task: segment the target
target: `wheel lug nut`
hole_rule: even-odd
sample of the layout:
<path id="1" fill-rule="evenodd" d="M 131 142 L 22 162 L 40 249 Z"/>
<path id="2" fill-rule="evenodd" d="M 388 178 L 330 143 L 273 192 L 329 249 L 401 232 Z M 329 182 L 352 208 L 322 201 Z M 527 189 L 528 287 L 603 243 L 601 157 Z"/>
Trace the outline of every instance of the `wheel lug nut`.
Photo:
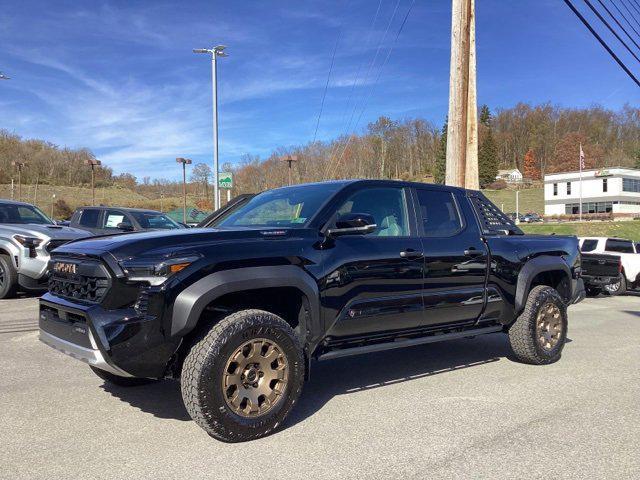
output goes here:
<path id="1" fill-rule="evenodd" d="M 258 383 L 257 382 L 253 384 L 253 387 L 256 388 L 258 387 Z"/>
<path id="2" fill-rule="evenodd" d="M 263 377 L 264 376 L 264 372 L 260 371 L 259 373 L 259 377 Z"/>

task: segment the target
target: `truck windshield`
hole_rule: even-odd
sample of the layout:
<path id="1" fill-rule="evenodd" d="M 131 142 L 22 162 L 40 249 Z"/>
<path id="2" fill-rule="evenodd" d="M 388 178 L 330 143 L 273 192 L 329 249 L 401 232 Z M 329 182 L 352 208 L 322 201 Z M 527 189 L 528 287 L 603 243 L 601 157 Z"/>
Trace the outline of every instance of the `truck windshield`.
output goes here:
<path id="1" fill-rule="evenodd" d="M 237 208 L 230 211 L 216 222 L 212 227 L 304 227 L 323 205 L 343 184 L 337 184 L 311 185 L 288 187 L 263 192 Z"/>
<path id="2" fill-rule="evenodd" d="M 50 225 L 54 222 L 50 219 L 36 207 L 30 205 L 8 204 L 0 204 L 0 224 L 37 224 Z"/>

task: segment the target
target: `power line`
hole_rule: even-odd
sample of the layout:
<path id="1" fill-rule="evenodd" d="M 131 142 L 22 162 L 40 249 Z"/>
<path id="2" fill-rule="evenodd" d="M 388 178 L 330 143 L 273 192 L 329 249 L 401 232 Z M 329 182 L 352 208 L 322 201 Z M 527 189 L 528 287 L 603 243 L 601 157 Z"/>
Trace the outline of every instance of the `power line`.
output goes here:
<path id="1" fill-rule="evenodd" d="M 581 21 L 587 28 L 590 32 L 598 41 L 619 65 L 636 84 L 640 88 L 640 82 L 624 63 L 617 56 L 600 36 L 593 28 L 585 18 L 575 7 L 570 0 L 563 0 L 567 5 Z"/>
<path id="2" fill-rule="evenodd" d="M 636 55 L 622 38 L 618 34 L 611 26 L 595 7 L 594 8 L 589 0 L 583 0 L 592 11 L 600 20 L 607 28 L 618 40 L 633 57 L 640 63 L 640 58 Z"/>
<path id="3" fill-rule="evenodd" d="M 390 57 L 393 50 L 410 14 L 415 3 L 415 0 L 413 0 L 409 7 L 397 32 L 392 44 L 373 84 L 366 99 L 355 125 L 354 126 L 354 130 L 356 129 L 363 114 L 366 109 L 366 104 L 371 95 L 375 88 L 381 76 L 383 69 Z M 337 165 L 342 161 L 342 159 L 351 140 L 352 136 L 349 136 L 348 141 L 347 141 L 339 159 Z"/>
<path id="4" fill-rule="evenodd" d="M 629 8 L 624 0 L 620 0 L 620 2 L 628 13 L 638 26 L 640 26 L 640 22 Z"/>
<path id="5" fill-rule="evenodd" d="M 636 7 L 640 7 L 640 5 L 637 0 L 631 0 L 630 3 L 633 9 L 640 14 L 640 10 Z"/>
<path id="6" fill-rule="evenodd" d="M 610 2 L 615 8 L 622 17 L 633 31 L 640 37 L 640 34 L 629 20 L 626 15 L 622 12 L 618 6 L 614 1 L 615 0 L 609 0 Z"/>
<path id="7" fill-rule="evenodd" d="M 321 102 L 320 110 L 318 116 L 315 129 L 312 143 L 315 143 L 319 126 L 320 121 L 322 114 L 331 74 L 333 67 L 335 59 L 337 48 L 341 34 L 341 30 L 340 30 L 336 39 L 333 51 L 329 70 Z"/>
<path id="8" fill-rule="evenodd" d="M 633 43 L 636 47 L 640 49 L 640 46 L 627 31 L 624 27 L 618 20 L 611 12 L 603 2 L 602 0 L 597 0 L 599 3 L 622 30 Z"/>

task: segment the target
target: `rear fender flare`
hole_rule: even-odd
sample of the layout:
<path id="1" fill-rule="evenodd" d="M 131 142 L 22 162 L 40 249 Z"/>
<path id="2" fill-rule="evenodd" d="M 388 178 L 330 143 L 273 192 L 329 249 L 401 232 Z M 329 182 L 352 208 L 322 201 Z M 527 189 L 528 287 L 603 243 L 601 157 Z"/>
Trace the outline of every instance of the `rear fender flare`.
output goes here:
<path id="1" fill-rule="evenodd" d="M 299 289 L 306 297 L 309 307 L 309 321 L 311 325 L 302 324 L 304 318 L 300 320 L 300 340 L 303 345 L 308 331 L 314 325 L 319 325 L 320 311 L 319 291 L 316 282 L 310 275 L 300 268 L 292 265 L 252 267 L 216 272 L 204 277 L 188 287 L 177 296 L 173 308 L 170 333 L 172 337 L 182 337 L 195 328 L 202 313 L 208 305 L 225 294 L 263 288 L 286 287 L 294 287 Z"/>
<path id="2" fill-rule="evenodd" d="M 517 315 L 523 310 L 529 293 L 531 289 L 531 284 L 533 280 L 538 274 L 549 271 L 562 271 L 567 276 L 567 280 L 570 281 L 572 277 L 570 268 L 561 257 L 548 255 L 536 257 L 526 262 L 524 266 L 519 273 L 517 283 L 515 299 L 515 311 Z"/>

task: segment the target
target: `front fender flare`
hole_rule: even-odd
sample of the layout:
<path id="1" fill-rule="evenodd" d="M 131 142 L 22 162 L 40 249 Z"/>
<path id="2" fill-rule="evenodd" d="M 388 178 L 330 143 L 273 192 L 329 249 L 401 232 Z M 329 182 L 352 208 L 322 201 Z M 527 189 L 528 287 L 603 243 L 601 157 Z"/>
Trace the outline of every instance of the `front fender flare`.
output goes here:
<path id="1" fill-rule="evenodd" d="M 564 260 L 558 256 L 545 255 L 533 258 L 526 262 L 524 266 L 521 270 L 518 275 L 515 299 L 515 312 L 517 316 L 524 308 L 531 286 L 532 280 L 540 273 L 550 271 L 563 271 L 567 276 L 568 281 L 572 279 L 571 270 Z"/>
<path id="2" fill-rule="evenodd" d="M 319 325 L 320 315 L 320 306 L 318 286 L 313 278 L 299 267 L 291 265 L 252 267 L 216 272 L 204 277 L 187 288 L 178 295 L 174 303 L 171 322 L 171 336 L 183 336 L 195 328 L 200 317 L 207 305 L 225 294 L 262 288 L 285 287 L 295 287 L 302 291 L 308 300 L 310 321 L 312 325 L 300 325 L 300 333 L 303 338 L 306 334 L 308 329 Z"/>

